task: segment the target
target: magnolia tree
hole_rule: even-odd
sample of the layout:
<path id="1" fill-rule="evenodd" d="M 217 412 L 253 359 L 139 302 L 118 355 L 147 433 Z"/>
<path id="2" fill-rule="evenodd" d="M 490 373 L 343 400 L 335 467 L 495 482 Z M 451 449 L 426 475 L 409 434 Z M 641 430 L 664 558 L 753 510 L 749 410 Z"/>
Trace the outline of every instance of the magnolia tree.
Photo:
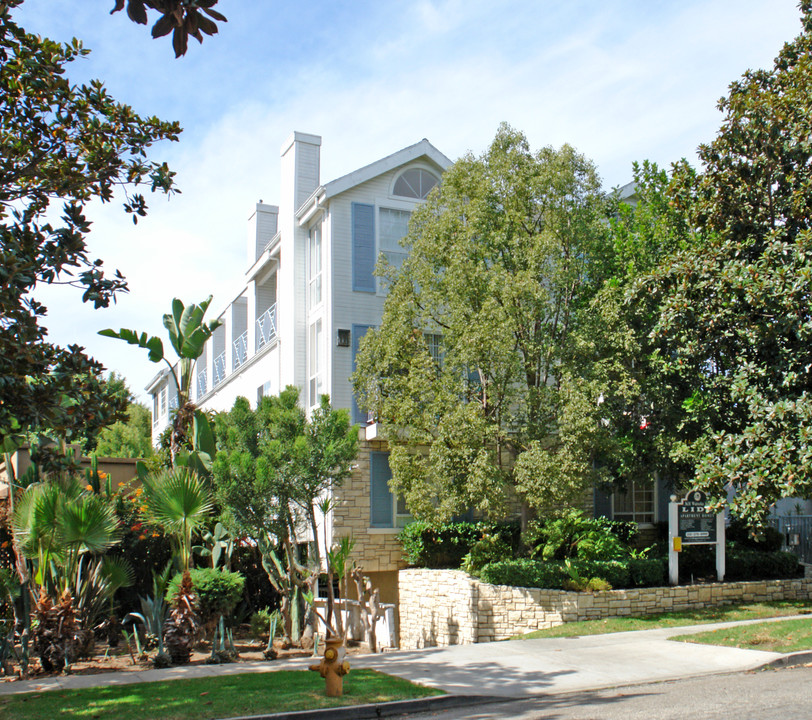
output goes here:
<path id="1" fill-rule="evenodd" d="M 695 483 L 721 504 L 733 487 L 732 511 L 756 523 L 764 520 L 772 502 L 783 497 L 810 497 L 812 478 L 808 469 L 812 460 L 812 318 L 812 196 L 808 190 L 812 181 L 812 101 L 809 57 L 812 52 L 812 2 L 801 2 L 803 33 L 782 48 L 771 70 L 747 71 L 718 104 L 725 117 L 715 140 L 699 148 L 701 167 L 696 171 L 683 162 L 675 166 L 668 200 L 684 214 L 695 235 L 688 247 L 676 253 L 649 278 L 648 287 L 661 294 L 661 308 L 653 333 L 671 367 L 693 388 L 682 404 L 682 427 L 692 427 L 674 453 L 695 466 Z"/>

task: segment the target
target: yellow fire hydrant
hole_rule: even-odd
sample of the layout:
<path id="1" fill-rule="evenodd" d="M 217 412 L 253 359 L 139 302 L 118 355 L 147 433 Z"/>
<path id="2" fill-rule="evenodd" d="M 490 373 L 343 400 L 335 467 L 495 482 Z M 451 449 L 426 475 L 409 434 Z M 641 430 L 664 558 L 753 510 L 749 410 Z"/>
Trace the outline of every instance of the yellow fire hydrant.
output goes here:
<path id="1" fill-rule="evenodd" d="M 341 638 L 331 638 L 326 640 L 326 647 L 322 661 L 318 664 L 311 665 L 309 669 L 313 671 L 318 671 L 326 681 L 326 696 L 331 697 L 340 697 L 343 693 L 343 676 L 349 673 L 351 664 L 345 659 L 346 649 Z"/>

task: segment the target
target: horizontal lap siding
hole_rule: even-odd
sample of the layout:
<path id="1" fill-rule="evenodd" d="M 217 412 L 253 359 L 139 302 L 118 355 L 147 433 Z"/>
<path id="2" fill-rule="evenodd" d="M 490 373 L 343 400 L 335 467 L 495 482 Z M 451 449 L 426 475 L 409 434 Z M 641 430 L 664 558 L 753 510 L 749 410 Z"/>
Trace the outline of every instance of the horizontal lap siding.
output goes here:
<path id="1" fill-rule="evenodd" d="M 333 406 L 350 409 L 352 404 L 352 393 L 349 378 L 352 372 L 352 348 L 335 348 L 335 337 L 338 329 L 351 329 L 352 325 L 362 325 L 379 326 L 385 298 L 376 293 L 353 292 L 352 253 L 352 202 L 375 205 L 376 200 L 388 197 L 393 178 L 400 170 L 386 173 L 335 198 L 330 201 L 331 226 L 330 231 L 332 284 L 331 288 L 333 337 L 330 338 L 333 356 L 331 385 Z M 378 221 L 376 205 L 375 210 L 376 234 Z"/>

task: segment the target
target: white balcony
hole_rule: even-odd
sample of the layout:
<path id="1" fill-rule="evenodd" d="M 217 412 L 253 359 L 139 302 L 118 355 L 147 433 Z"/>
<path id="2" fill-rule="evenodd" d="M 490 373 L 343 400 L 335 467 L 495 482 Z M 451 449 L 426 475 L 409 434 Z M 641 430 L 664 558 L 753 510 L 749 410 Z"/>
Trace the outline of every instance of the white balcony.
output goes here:
<path id="1" fill-rule="evenodd" d="M 245 363 L 248 357 L 247 336 L 247 331 L 246 331 L 233 341 L 234 353 L 234 369 L 238 368 Z"/>
<path id="2" fill-rule="evenodd" d="M 225 350 L 214 359 L 213 368 L 213 387 L 219 385 L 226 378 L 226 363 Z"/>
<path id="3" fill-rule="evenodd" d="M 271 342 L 277 337 L 276 315 L 276 304 L 274 304 L 264 312 L 257 320 L 257 351 Z"/>

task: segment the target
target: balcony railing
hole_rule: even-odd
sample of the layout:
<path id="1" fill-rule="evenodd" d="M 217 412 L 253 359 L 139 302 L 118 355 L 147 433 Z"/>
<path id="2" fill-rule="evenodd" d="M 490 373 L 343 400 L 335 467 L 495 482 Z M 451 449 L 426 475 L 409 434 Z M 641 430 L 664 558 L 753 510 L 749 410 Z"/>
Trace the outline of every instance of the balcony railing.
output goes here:
<path id="1" fill-rule="evenodd" d="M 213 368 L 213 387 L 217 386 L 225 379 L 226 373 L 226 365 L 225 350 L 214 359 Z"/>
<path id="2" fill-rule="evenodd" d="M 247 339 L 247 331 L 246 331 L 233 341 L 234 353 L 234 368 L 236 369 L 246 362 L 248 356 Z"/>
<path id="3" fill-rule="evenodd" d="M 206 394 L 207 390 L 207 369 L 204 369 L 197 373 L 197 397 L 199 398 Z"/>
<path id="4" fill-rule="evenodd" d="M 257 351 L 271 342 L 277 337 L 276 317 L 276 304 L 274 304 L 264 312 L 257 320 Z"/>

